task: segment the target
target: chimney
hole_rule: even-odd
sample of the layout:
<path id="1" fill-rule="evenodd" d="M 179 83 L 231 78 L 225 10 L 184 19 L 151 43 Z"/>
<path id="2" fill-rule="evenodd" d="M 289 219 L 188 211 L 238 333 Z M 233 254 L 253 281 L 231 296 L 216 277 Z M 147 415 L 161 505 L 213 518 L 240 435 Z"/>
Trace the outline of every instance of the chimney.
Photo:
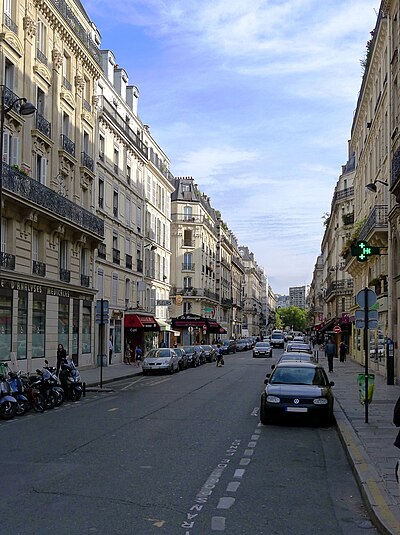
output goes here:
<path id="1" fill-rule="evenodd" d="M 112 84 L 114 79 L 114 74 L 115 58 L 113 53 L 109 50 L 100 50 L 101 60 L 101 65 L 106 78 L 107 78 Z"/>
<path id="2" fill-rule="evenodd" d="M 139 91 L 137 87 L 133 85 L 131 86 L 127 86 L 126 89 L 126 102 L 128 106 L 133 112 L 136 117 L 138 112 L 138 107 Z"/>
<path id="3" fill-rule="evenodd" d="M 128 80 L 128 76 L 125 70 L 117 65 L 115 65 L 114 68 L 114 84 L 113 84 L 115 89 L 120 96 L 123 101 L 126 101 L 126 91 Z"/>

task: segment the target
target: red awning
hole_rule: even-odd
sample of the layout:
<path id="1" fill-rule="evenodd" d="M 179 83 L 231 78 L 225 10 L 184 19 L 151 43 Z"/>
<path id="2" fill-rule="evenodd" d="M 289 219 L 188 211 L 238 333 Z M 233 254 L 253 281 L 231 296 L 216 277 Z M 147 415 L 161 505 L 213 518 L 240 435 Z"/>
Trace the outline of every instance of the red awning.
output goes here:
<path id="1" fill-rule="evenodd" d="M 227 331 L 221 326 L 220 325 L 219 332 L 221 334 L 227 334 Z"/>
<path id="2" fill-rule="evenodd" d="M 207 329 L 209 333 L 222 334 L 226 334 L 227 332 L 217 321 L 209 319 L 207 319 Z"/>
<path id="3" fill-rule="evenodd" d="M 186 328 L 191 326 L 193 327 L 197 327 L 202 328 L 206 326 L 206 322 L 204 320 L 188 319 L 178 320 L 180 319 L 176 320 L 173 320 L 172 323 L 173 328 L 177 328 L 181 327 Z"/>
<path id="4" fill-rule="evenodd" d="M 148 315 L 130 314 L 126 314 L 124 318 L 124 328 L 137 328 L 149 330 L 161 330 L 154 316 Z"/>

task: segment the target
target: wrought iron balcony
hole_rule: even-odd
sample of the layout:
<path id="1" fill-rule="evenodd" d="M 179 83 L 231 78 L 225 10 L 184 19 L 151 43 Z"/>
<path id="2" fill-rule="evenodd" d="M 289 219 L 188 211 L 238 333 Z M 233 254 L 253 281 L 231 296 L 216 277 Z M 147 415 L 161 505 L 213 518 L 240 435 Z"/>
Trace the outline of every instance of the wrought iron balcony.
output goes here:
<path id="1" fill-rule="evenodd" d="M 371 233 L 371 231 L 387 231 L 388 227 L 388 209 L 387 205 L 376 205 L 371 211 L 366 222 L 365 223 L 362 228 L 359 235 L 358 240 L 366 240 Z"/>
<path id="2" fill-rule="evenodd" d="M 65 76 L 63 76 L 62 85 L 65 88 L 70 91 L 72 91 L 72 86 L 71 82 L 69 82 Z"/>
<path id="3" fill-rule="evenodd" d="M 139 259 L 137 259 L 137 272 L 142 273 L 143 273 L 143 260 Z"/>
<path id="4" fill-rule="evenodd" d="M 354 224 L 354 212 L 346 214 L 344 214 L 342 216 L 342 220 L 344 225 L 350 225 Z"/>
<path id="5" fill-rule="evenodd" d="M 90 285 L 90 277 L 87 275 L 81 274 L 81 286 L 85 287 L 89 287 Z"/>
<path id="6" fill-rule="evenodd" d="M 114 248 L 112 249 L 113 263 L 118 264 L 120 264 L 120 251 L 117 249 Z"/>
<path id="7" fill-rule="evenodd" d="M 0 252 L 0 266 L 2 269 L 15 270 L 15 255 L 3 252 Z"/>
<path id="8" fill-rule="evenodd" d="M 71 140 L 64 134 L 61 134 L 61 148 L 68 153 L 73 156 L 75 156 L 75 143 Z"/>
<path id="9" fill-rule="evenodd" d="M 13 32 L 13 33 L 18 34 L 18 27 L 14 21 L 6 14 L 4 12 L 3 18 L 3 22 L 5 26 Z"/>
<path id="10" fill-rule="evenodd" d="M 32 266 L 32 273 L 39 276 L 44 277 L 46 276 L 46 264 L 42 262 L 39 262 L 34 260 Z"/>
<path id="11" fill-rule="evenodd" d="M 94 170 L 94 162 L 93 160 L 87 153 L 83 152 L 81 154 L 81 161 L 82 165 L 88 169 L 93 172 Z"/>
<path id="12" fill-rule="evenodd" d="M 68 270 L 61 268 L 60 269 L 60 280 L 64 282 L 70 282 L 71 272 Z"/>
<path id="13" fill-rule="evenodd" d="M 44 53 L 39 49 L 37 49 L 36 54 L 37 59 L 42 63 L 47 66 L 48 64 L 48 60 Z"/>
<path id="14" fill-rule="evenodd" d="M 232 299 L 228 298 L 222 298 L 221 303 L 224 306 L 232 306 L 233 303 Z"/>
<path id="15" fill-rule="evenodd" d="M 102 243 L 101 242 L 98 246 L 98 257 L 104 259 L 106 259 L 106 244 Z"/>
<path id="16" fill-rule="evenodd" d="M 128 254 L 125 255 L 125 260 L 126 268 L 128 269 L 132 269 L 132 256 Z"/>
<path id="17" fill-rule="evenodd" d="M 25 201 L 27 200 L 53 214 L 54 218 L 63 221 L 68 221 L 75 227 L 77 226 L 103 239 L 104 235 L 104 221 L 92 213 L 28 176 L 13 168 L 4 162 L 3 165 L 3 190 L 10 192 L 15 196 L 18 196 Z"/>
<path id="18" fill-rule="evenodd" d="M 187 271 L 195 271 L 195 264 L 193 263 L 182 263 L 182 270 Z"/>
<path id="19" fill-rule="evenodd" d="M 19 114 L 21 103 L 20 97 L 5 85 L 1 85 L 0 87 L 4 97 L 5 108 L 6 107 L 12 106 L 12 110 L 17 113 Z M 15 102 L 13 106 L 11 105 Z"/>
<path id="20" fill-rule="evenodd" d="M 101 60 L 99 48 L 98 48 L 88 32 L 85 29 L 69 6 L 65 0 L 50 0 L 53 4 L 78 38 L 82 42 L 96 62 L 101 66 Z"/>
<path id="21" fill-rule="evenodd" d="M 38 130 L 49 138 L 51 138 L 51 123 L 44 118 L 43 116 L 38 113 L 36 113 L 36 126 L 37 130 Z"/>
<path id="22" fill-rule="evenodd" d="M 331 296 L 350 295 L 353 291 L 354 284 L 352 279 L 344 279 L 346 280 L 335 281 L 331 282 L 327 289 L 325 298 L 327 302 Z"/>

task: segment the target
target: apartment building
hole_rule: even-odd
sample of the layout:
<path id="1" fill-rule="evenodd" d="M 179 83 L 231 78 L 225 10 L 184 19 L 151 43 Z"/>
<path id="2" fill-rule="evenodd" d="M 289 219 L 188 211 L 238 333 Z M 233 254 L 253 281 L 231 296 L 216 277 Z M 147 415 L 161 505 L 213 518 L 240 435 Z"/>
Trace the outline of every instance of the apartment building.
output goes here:
<path id="1" fill-rule="evenodd" d="M 262 294 L 263 272 L 258 265 L 252 252 L 245 246 L 240 246 L 239 249 L 245 272 L 243 295 L 242 336 L 260 336 L 260 316 L 262 312 Z"/>
<path id="2" fill-rule="evenodd" d="M 306 286 L 301 286 L 297 287 L 289 287 L 290 306 L 293 306 L 305 309 L 306 307 L 306 300 L 308 292 L 308 287 Z"/>

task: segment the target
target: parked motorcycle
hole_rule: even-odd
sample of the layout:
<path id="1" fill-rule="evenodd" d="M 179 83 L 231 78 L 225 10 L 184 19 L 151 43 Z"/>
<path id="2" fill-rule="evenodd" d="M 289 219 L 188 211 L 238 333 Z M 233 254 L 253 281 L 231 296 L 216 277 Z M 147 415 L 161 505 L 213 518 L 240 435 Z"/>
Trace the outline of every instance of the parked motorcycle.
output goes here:
<path id="1" fill-rule="evenodd" d="M 79 401 L 82 395 L 82 383 L 81 379 L 80 374 L 74 363 L 72 359 L 67 359 L 62 362 L 61 366 L 60 375 L 60 379 L 61 385 L 64 391 L 66 398 L 73 401 Z"/>
<path id="2" fill-rule="evenodd" d="M 21 379 L 20 373 L 11 371 L 8 372 L 8 382 L 10 386 L 12 395 L 17 401 L 17 410 L 16 414 L 21 415 L 25 414 L 31 407 L 30 403 L 26 394 L 25 388 L 23 383 Z"/>
<path id="3" fill-rule="evenodd" d="M 46 407 L 46 403 L 45 398 L 40 391 L 41 379 L 40 377 L 35 380 L 27 374 L 21 374 L 21 372 L 17 372 L 23 385 L 26 395 L 30 404 L 34 411 L 37 412 L 43 413 Z"/>
<path id="4" fill-rule="evenodd" d="M 0 418 L 6 420 L 10 420 L 16 415 L 18 406 L 17 400 L 12 395 L 11 387 L 4 375 L 0 375 Z"/>
<path id="5" fill-rule="evenodd" d="M 52 389 L 52 383 L 45 379 L 43 371 L 36 369 L 36 375 L 29 376 L 30 381 L 35 387 L 39 389 L 40 393 L 43 397 L 45 402 L 45 409 L 53 409 L 56 405 L 56 396 Z"/>
<path id="6" fill-rule="evenodd" d="M 59 385 L 58 380 L 56 373 L 56 367 L 49 366 L 49 362 L 45 359 L 45 365 L 43 368 L 43 378 L 50 383 L 52 387 L 52 390 L 56 398 L 56 406 L 60 406 L 63 402 L 65 398 L 65 394 L 64 389 Z"/>

